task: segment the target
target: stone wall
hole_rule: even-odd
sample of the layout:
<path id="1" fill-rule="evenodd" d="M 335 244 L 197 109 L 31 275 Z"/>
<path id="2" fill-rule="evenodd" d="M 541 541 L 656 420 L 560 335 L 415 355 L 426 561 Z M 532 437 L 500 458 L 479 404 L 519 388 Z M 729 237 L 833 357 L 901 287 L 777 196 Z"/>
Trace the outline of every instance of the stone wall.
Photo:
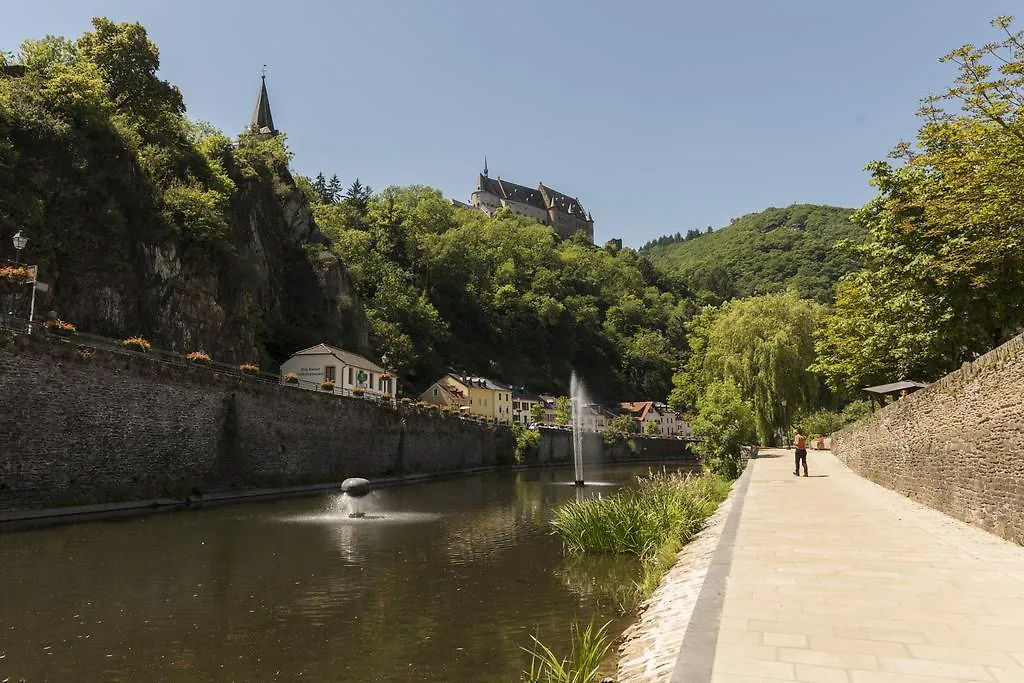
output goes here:
<path id="1" fill-rule="evenodd" d="M 511 463 L 513 444 L 509 431 L 462 421 L 403 412 L 360 399 L 321 394 L 215 372 L 208 368 L 171 365 L 141 354 L 93 349 L 39 335 L 14 337 L 0 331 L 0 512 L 52 506 L 193 495 L 215 490 L 297 485 L 339 481 L 349 476 L 373 477 L 450 471 Z"/>
<path id="2" fill-rule="evenodd" d="M 634 461 L 639 462 L 665 460 L 696 460 L 688 442 L 672 439 L 638 437 L 627 442 L 617 442 L 611 446 L 605 443 L 601 434 L 595 433 L 584 433 L 584 468 L 589 463 L 627 462 Z M 543 464 L 558 463 L 573 464 L 573 448 L 571 431 L 563 429 L 541 429 L 541 439 L 537 453 L 529 454 L 527 462 Z"/>
<path id="3" fill-rule="evenodd" d="M 872 416 L 833 434 L 832 448 L 835 455 L 857 473 L 877 483 L 949 515 L 1011 540 L 1024 543 L 1024 334 L 959 369 L 926 388 L 881 409 Z"/>

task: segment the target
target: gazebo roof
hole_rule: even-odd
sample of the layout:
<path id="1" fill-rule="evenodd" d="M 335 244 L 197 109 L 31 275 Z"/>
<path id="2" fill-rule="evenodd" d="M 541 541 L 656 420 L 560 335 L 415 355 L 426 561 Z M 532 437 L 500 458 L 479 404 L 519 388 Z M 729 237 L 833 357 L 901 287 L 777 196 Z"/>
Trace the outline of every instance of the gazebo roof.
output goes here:
<path id="1" fill-rule="evenodd" d="M 902 390 L 915 390 L 923 388 L 929 385 L 920 382 L 903 380 L 895 383 L 863 388 L 863 390 L 869 392 L 879 394 L 886 394 L 898 392 Z"/>

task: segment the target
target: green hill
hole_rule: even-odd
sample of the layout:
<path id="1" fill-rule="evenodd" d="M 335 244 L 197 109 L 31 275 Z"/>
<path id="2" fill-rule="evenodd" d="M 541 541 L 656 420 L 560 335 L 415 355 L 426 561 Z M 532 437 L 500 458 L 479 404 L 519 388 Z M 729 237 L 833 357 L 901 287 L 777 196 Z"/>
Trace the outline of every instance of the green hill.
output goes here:
<path id="1" fill-rule="evenodd" d="M 779 291 L 793 285 L 803 297 L 829 303 L 834 295 L 834 283 L 844 274 L 858 268 L 858 264 L 849 256 L 836 250 L 834 244 L 841 239 L 864 240 L 864 230 L 850 221 L 851 209 L 818 205 L 799 204 L 784 208 L 771 208 L 735 219 L 730 225 L 710 233 L 691 232 L 685 237 L 663 238 L 644 247 L 641 252 L 660 267 L 681 277 L 694 291 L 707 291 L 722 299 L 749 296 Z"/>

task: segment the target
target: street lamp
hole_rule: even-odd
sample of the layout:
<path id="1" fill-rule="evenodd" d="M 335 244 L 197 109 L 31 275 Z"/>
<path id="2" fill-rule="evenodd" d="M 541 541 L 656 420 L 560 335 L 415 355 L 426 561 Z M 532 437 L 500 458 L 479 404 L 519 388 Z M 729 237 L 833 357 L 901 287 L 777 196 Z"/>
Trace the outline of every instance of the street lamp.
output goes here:
<path id="1" fill-rule="evenodd" d="M 28 238 L 19 230 L 12 238 L 12 242 L 16 251 L 16 261 L 20 261 L 20 251 L 25 248 Z"/>
<path id="2" fill-rule="evenodd" d="M 30 283 L 32 288 L 28 334 L 32 334 L 32 328 L 34 316 L 35 297 L 37 285 L 37 266 L 29 266 L 32 274 L 32 279 Z M 29 238 L 19 230 L 13 235 L 12 240 L 13 245 L 16 250 L 16 263 L 20 263 L 20 254 L 27 244 Z"/>

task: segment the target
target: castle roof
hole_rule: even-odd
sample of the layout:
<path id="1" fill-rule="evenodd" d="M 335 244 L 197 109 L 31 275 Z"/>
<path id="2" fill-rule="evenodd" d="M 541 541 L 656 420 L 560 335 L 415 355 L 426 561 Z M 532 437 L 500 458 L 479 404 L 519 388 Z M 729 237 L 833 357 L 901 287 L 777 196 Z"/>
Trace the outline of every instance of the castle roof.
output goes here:
<path id="1" fill-rule="evenodd" d="M 542 182 L 536 189 L 521 185 L 499 178 L 491 178 L 484 174 L 478 176 L 478 190 L 489 193 L 507 201 L 512 201 L 529 205 L 544 211 L 554 208 L 558 212 L 576 215 L 585 220 L 592 220 L 578 199 L 569 196 L 547 187 Z"/>
<path id="2" fill-rule="evenodd" d="M 257 103 L 252 116 L 251 127 L 259 133 L 274 135 L 278 132 L 274 126 L 269 99 L 265 82 L 265 74 L 261 76 L 261 87 Z"/>

